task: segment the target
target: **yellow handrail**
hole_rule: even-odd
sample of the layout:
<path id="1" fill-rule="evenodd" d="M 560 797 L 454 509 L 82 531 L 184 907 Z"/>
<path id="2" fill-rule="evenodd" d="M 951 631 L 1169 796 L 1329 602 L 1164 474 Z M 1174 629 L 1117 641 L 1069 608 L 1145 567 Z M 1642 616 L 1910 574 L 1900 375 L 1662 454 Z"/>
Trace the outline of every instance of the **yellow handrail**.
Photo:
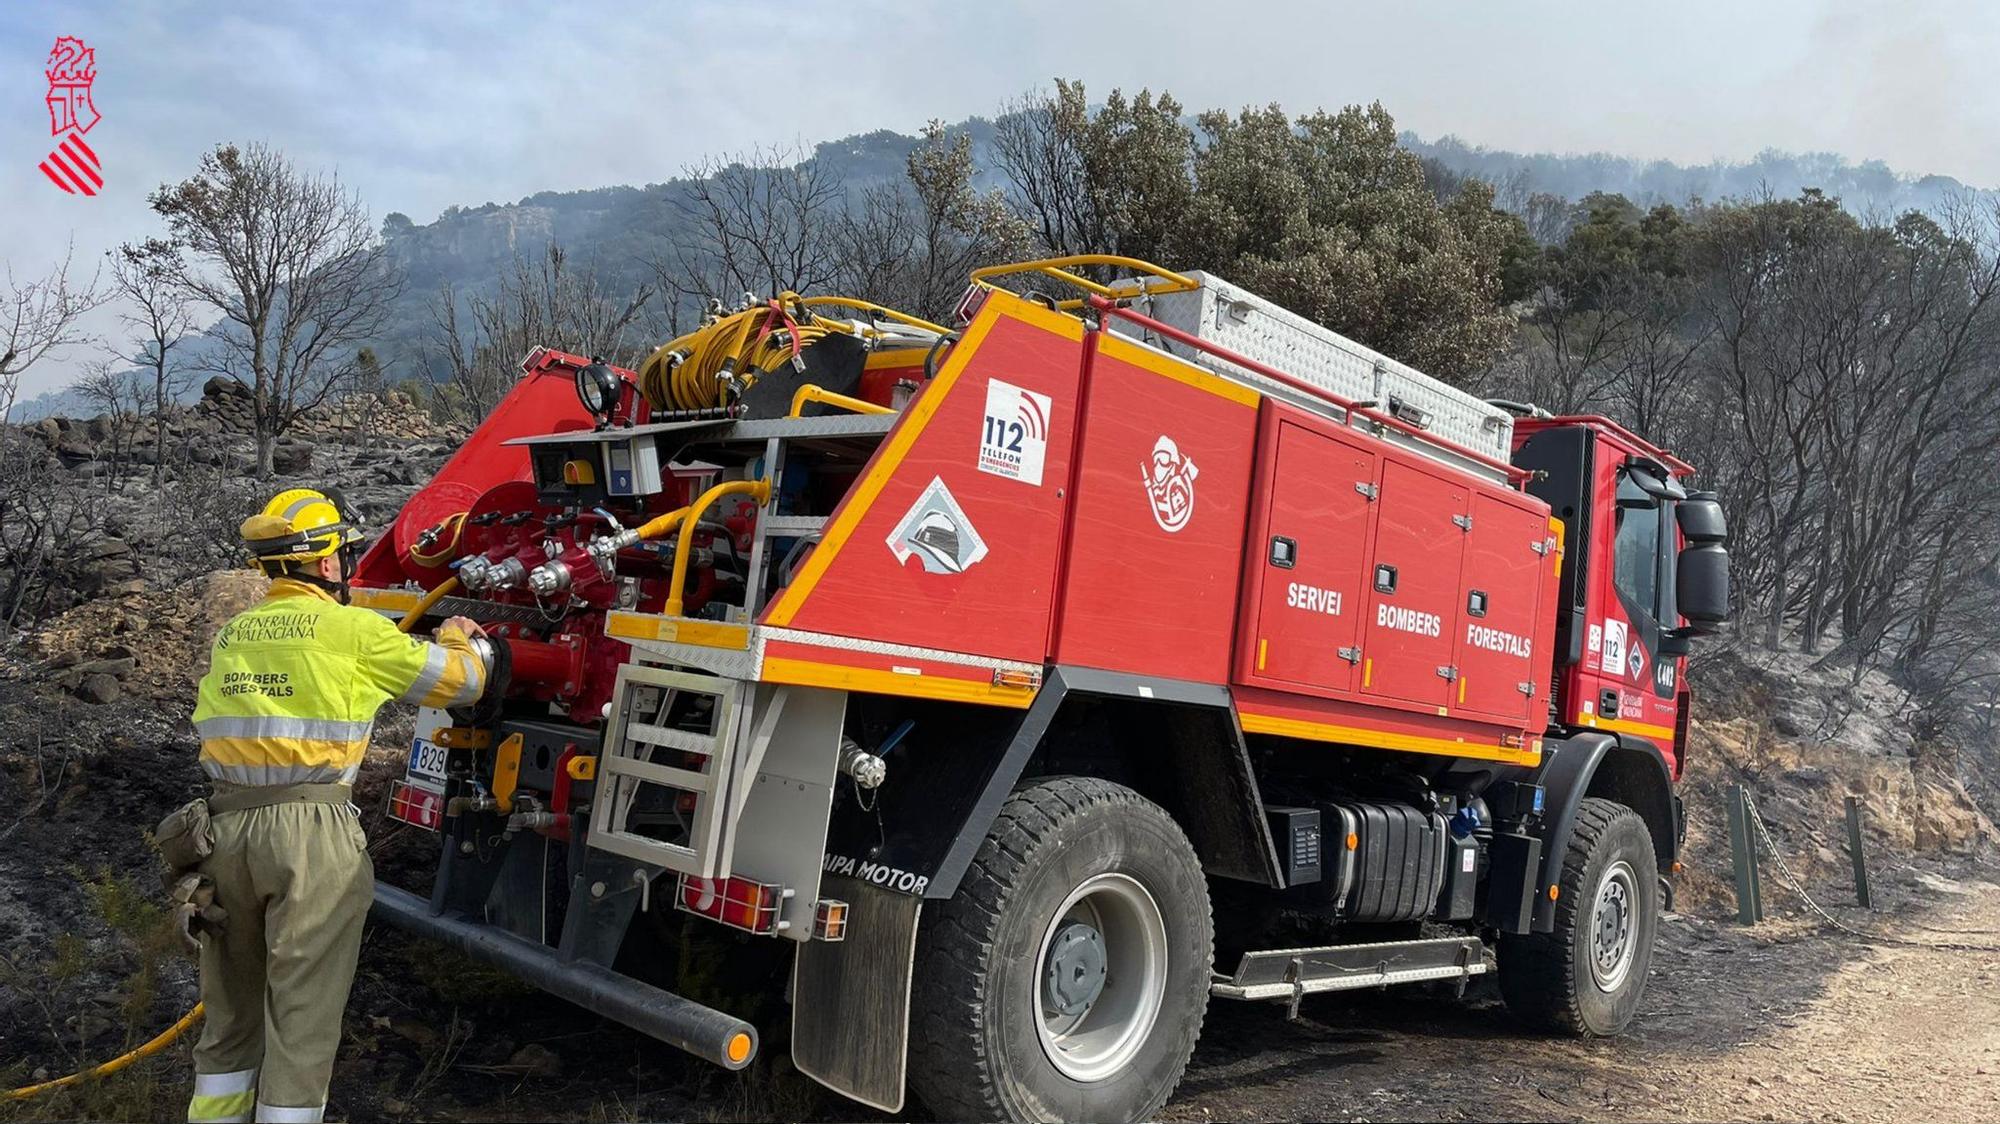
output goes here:
<path id="1" fill-rule="evenodd" d="M 877 414 L 894 413 L 892 409 L 867 401 L 824 389 L 816 384 L 803 384 L 793 396 L 789 417 L 800 418 L 802 409 L 810 402 L 818 402 L 838 407 L 855 413 L 866 414 Z"/>
<path id="2" fill-rule="evenodd" d="M 925 331 L 941 335 L 949 333 L 950 329 L 906 313 L 870 302 L 848 297 L 830 296 L 799 297 L 795 294 L 788 293 L 781 296 L 780 300 L 794 300 L 803 306 L 824 305 L 867 312 Z"/>
<path id="3" fill-rule="evenodd" d="M 1028 272 L 1040 273 L 1107 299 L 1118 300 L 1150 293 L 1170 293 L 1194 290 L 1201 286 L 1194 279 L 1141 259 L 1109 254 L 1079 254 L 983 267 L 970 273 L 973 282 L 997 288 L 988 278 Z M 1107 266 L 1129 270 L 1166 282 L 1158 287 L 1150 287 L 1142 278 L 1136 288 L 1116 288 L 1070 272 L 1069 266 Z M 1079 308 L 1083 303 L 1079 298 L 1056 302 L 1059 308 Z"/>
<path id="4" fill-rule="evenodd" d="M 683 611 L 683 591 L 692 550 L 692 535 L 702 513 L 715 502 L 725 496 L 735 494 L 750 494 L 760 506 L 769 500 L 771 485 L 769 478 L 755 481 L 734 481 L 717 484 L 706 491 L 687 509 L 681 525 L 674 563 L 669 596 L 664 609 L 664 616 L 680 616 Z"/>

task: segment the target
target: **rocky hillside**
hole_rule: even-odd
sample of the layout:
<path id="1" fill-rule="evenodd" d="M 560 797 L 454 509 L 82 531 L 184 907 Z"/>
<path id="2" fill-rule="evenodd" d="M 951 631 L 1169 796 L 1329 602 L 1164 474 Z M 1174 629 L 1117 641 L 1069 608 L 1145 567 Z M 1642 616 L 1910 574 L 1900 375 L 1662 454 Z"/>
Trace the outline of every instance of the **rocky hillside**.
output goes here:
<path id="1" fill-rule="evenodd" d="M 443 461 L 464 434 L 434 421 L 402 392 L 341 398 L 306 412 L 277 444 L 274 458 L 279 480 L 266 484 L 253 479 L 252 400 L 244 384 L 220 376 L 207 381 L 197 402 L 169 406 L 161 416 L 48 417 L 0 434 L 0 506 L 13 513 L 0 524 L 0 617 L 17 625 L 92 599 L 175 585 L 229 564 L 240 555 L 234 529 L 249 510 L 285 482 L 340 489 L 367 522 L 380 526 Z"/>
<path id="2" fill-rule="evenodd" d="M 161 415 L 114 417 L 102 414 L 85 419 L 51 415 L 28 424 L 23 428 L 61 458 L 66 466 L 86 476 L 112 473 L 123 467 L 165 464 L 171 473 L 178 462 L 217 466 L 236 464 L 247 450 L 241 444 L 254 433 L 252 388 L 235 379 L 217 374 L 202 385 L 200 397 L 191 404 L 170 404 Z M 450 439 L 457 435 L 435 421 L 403 392 L 392 390 L 379 397 L 349 395 L 306 411 L 277 445 L 276 469 L 281 475 L 307 471 L 314 463 L 314 450 L 330 444 L 391 448 Z"/>

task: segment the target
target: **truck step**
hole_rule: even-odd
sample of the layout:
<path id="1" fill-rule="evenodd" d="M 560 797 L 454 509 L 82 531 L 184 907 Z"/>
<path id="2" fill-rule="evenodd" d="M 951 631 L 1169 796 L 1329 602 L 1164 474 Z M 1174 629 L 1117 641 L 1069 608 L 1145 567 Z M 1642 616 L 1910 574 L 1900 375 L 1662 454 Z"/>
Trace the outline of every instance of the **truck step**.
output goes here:
<path id="1" fill-rule="evenodd" d="M 1304 995 L 1446 979 L 1464 980 L 1493 970 L 1482 942 L 1476 936 L 1255 951 L 1243 955 L 1233 976 L 1215 973 L 1210 992 L 1218 998 L 1245 1000 L 1290 1000 L 1295 1015 L 1298 999 Z"/>
<path id="2" fill-rule="evenodd" d="M 597 810 L 585 839 L 586 845 L 634 861 L 701 878 L 714 878 L 726 873 L 728 816 L 723 813 L 732 798 L 732 787 L 741 770 L 735 754 L 740 682 L 629 663 L 618 670 L 598 766 Z M 634 814 L 642 785 L 668 789 L 666 805 L 680 819 L 680 798 L 693 798 L 684 839 L 660 839 L 641 831 L 647 821 Z M 712 696 L 708 731 L 666 728 L 657 721 L 667 711 L 667 699 L 675 694 Z M 689 753 L 699 760 L 681 765 Z M 664 752 L 671 764 L 655 759 Z"/>

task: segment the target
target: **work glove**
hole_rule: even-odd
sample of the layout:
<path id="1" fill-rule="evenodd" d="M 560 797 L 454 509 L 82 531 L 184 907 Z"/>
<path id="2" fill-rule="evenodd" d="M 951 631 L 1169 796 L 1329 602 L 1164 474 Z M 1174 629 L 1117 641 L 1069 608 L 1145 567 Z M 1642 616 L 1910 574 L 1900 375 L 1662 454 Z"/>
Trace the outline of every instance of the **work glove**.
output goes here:
<path id="1" fill-rule="evenodd" d="M 198 953 L 201 947 L 197 936 L 202 933 L 220 934 L 226 926 L 227 913 L 215 900 L 215 885 L 212 879 L 198 872 L 188 872 L 175 882 L 169 892 L 178 933 L 191 949 Z"/>

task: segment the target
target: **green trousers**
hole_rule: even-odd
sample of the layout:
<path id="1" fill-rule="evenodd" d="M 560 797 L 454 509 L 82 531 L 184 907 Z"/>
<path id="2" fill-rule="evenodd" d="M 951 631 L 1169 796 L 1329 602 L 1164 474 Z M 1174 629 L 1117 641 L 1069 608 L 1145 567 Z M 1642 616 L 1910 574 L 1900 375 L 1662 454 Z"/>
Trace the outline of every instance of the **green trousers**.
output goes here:
<path id="1" fill-rule="evenodd" d="M 225 932 L 202 937 L 201 978 L 207 1020 L 194 1054 L 196 1079 L 189 1120 L 256 1121 L 321 1121 L 345 1008 L 356 967 L 364 920 L 373 896 L 373 873 L 357 811 L 348 804 L 293 803 L 221 813 L 213 819 L 216 848 L 201 869 L 215 881 L 217 900 L 228 913 Z"/>

